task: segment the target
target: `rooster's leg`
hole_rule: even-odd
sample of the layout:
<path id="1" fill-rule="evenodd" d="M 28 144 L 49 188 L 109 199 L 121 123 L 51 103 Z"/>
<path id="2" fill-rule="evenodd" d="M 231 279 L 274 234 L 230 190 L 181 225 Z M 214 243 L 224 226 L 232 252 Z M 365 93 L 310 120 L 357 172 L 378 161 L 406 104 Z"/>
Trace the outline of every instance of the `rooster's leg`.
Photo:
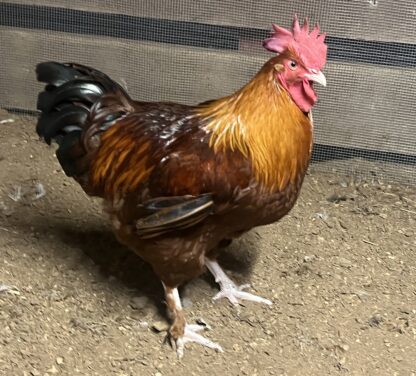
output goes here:
<path id="1" fill-rule="evenodd" d="M 240 300 L 246 300 L 271 305 L 272 303 L 270 300 L 251 294 L 242 290 L 249 287 L 249 285 L 245 285 L 237 286 L 226 274 L 217 261 L 206 258 L 205 260 L 205 264 L 214 277 L 216 282 L 220 285 L 220 292 L 214 296 L 213 301 L 222 298 L 226 298 L 234 305 L 238 305 Z"/>
<path id="2" fill-rule="evenodd" d="M 164 285 L 167 305 L 173 322 L 169 330 L 169 335 L 175 344 L 177 353 L 180 358 L 183 356 L 185 344 L 191 342 L 197 343 L 216 350 L 222 352 L 221 346 L 214 342 L 213 342 L 197 333 L 197 332 L 208 328 L 205 326 L 196 324 L 192 325 L 187 324 L 185 318 L 179 295 L 177 288 L 171 288 Z"/>

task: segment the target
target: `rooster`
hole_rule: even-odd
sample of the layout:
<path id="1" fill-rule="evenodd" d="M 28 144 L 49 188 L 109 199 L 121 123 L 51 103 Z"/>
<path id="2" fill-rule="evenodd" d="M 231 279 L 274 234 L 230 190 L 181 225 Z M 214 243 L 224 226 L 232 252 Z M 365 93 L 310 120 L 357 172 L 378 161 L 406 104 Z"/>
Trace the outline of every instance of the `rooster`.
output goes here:
<path id="1" fill-rule="evenodd" d="M 168 312 L 172 320 L 168 334 L 179 356 L 183 355 L 185 344 L 192 341 L 222 352 L 221 346 L 198 333 L 202 326 L 187 324 L 177 287 L 209 269 L 221 289 L 214 299 L 226 298 L 234 305 L 245 299 L 271 305 L 269 300 L 243 291 L 245 286 L 237 286 L 226 274 L 216 260 L 218 252 L 233 239 L 255 227 L 276 222 L 290 211 L 296 201 L 310 160 L 312 145 L 312 125 L 310 110 L 318 99 L 312 83 L 327 84 L 322 69 L 326 62 L 327 47 L 317 25 L 310 33 L 307 19 L 301 27 L 295 16 L 291 31 L 273 24 L 273 34 L 263 42 L 265 48 L 276 53 L 244 87 L 231 95 L 194 106 L 172 103 L 149 103 L 133 101 L 124 89 L 100 71 L 74 63 L 45 62 L 37 65 L 37 79 L 47 84 L 38 97 L 38 108 L 41 112 L 36 131 L 49 145 L 53 139 L 58 144 L 57 157 L 66 175 L 74 178 L 88 195 L 102 197 L 117 239 L 151 265 L 163 284 Z"/>

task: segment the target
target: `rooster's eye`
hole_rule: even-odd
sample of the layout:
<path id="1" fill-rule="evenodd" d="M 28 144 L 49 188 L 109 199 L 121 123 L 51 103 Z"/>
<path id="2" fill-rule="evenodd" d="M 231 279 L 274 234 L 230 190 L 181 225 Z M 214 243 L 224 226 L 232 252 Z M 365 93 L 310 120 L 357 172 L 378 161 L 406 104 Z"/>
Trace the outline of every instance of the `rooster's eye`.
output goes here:
<path id="1" fill-rule="evenodd" d="M 293 60 L 289 62 L 289 65 L 290 69 L 294 70 L 296 69 L 298 65 L 296 61 Z"/>

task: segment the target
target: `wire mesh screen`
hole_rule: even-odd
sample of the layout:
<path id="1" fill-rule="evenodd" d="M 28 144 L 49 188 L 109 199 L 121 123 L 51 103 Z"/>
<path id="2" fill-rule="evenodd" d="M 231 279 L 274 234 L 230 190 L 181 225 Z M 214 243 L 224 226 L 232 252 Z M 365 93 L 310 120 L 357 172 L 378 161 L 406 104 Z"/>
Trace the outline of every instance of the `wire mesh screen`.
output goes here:
<path id="1" fill-rule="evenodd" d="M 344 173 L 356 173 L 365 176 L 373 175 L 412 183 L 416 183 L 416 28 L 416 8 L 413 0 L 331 0 L 290 0 L 183 0 L 179 1 L 145 0 L 96 0 L 92 1 L 46 0 L 30 1 L 18 0 L 0 3 L 0 106 L 10 110 L 35 111 L 37 93 L 41 86 L 35 80 L 34 65 L 44 60 L 72 61 L 93 66 L 103 71 L 126 87 L 134 99 L 152 101 L 174 101 L 192 104 L 229 94 L 247 82 L 271 55 L 261 47 L 261 42 L 269 33 L 272 22 L 288 27 L 295 13 L 301 18 L 308 16 L 312 22 L 317 22 L 328 35 L 329 54 L 326 72 L 329 87 L 318 90 L 320 100 L 314 111 L 315 129 L 314 168 L 329 169 Z"/>

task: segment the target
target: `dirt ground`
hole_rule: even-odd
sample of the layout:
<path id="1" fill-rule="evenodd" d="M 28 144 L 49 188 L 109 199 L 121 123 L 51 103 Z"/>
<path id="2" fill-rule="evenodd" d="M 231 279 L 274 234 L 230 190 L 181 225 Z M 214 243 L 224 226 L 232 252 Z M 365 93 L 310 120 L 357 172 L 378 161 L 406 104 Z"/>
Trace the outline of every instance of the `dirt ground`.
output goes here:
<path id="1" fill-rule="evenodd" d="M 163 329 L 166 322 L 162 287 L 149 267 L 115 241 L 98 202 L 89 198 L 63 174 L 51 149 L 41 143 L 35 134 L 33 122 L 2 112 L 0 118 L 0 283 L 15 288 L 0 293 L 0 375 L 115 375 L 273 375 L 416 375 L 416 257 L 415 253 L 416 193 L 414 188 L 354 180 L 350 177 L 312 172 L 307 178 L 300 198 L 294 210 L 278 224 L 256 229 L 232 245 L 221 261 L 236 281 L 252 283 L 252 290 L 274 302 L 270 308 L 248 303 L 238 309 L 229 306 L 226 301 L 213 302 L 211 298 L 218 289 L 208 274 L 183 287 L 182 294 L 190 323 L 203 318 L 213 329 L 205 335 L 221 344 L 225 351 L 220 353 L 191 344 L 182 360 L 178 360 L 174 351 L 163 343 L 164 332 L 156 333 L 154 327 Z M 1 122 L 12 117 L 15 122 Z"/>

